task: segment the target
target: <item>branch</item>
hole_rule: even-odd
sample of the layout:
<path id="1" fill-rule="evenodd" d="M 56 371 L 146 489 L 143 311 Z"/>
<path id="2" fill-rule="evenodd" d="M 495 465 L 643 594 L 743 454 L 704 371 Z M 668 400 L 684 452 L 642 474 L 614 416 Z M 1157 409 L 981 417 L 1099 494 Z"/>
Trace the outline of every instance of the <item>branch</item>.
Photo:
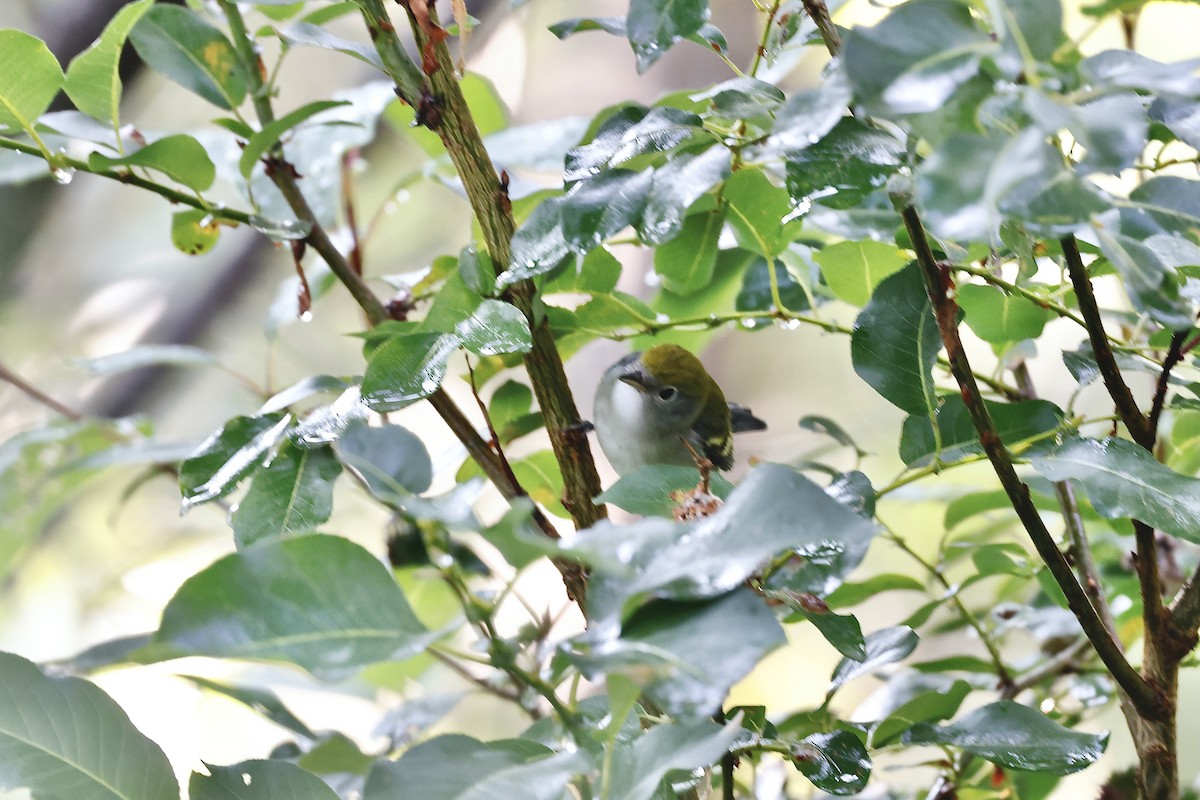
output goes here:
<path id="1" fill-rule="evenodd" d="M 1012 505 L 1039 554 L 1063 592 L 1068 604 L 1100 658 L 1121 688 L 1140 712 L 1148 716 L 1156 714 L 1161 704 L 1158 694 L 1125 658 L 1121 648 L 1109 633 L 1046 526 L 1032 501 L 1028 490 L 1015 471 L 1011 458 L 997 431 L 977 386 L 957 328 L 957 305 L 953 298 L 953 283 L 949 268 L 935 261 L 917 211 L 902 198 L 894 197 L 912 242 L 953 372 L 983 447 Z"/>
<path id="2" fill-rule="evenodd" d="M 1185 342 L 1188 332 L 1182 331 L 1174 332 L 1157 381 L 1148 423 L 1152 435 L 1157 438 L 1158 423 L 1165 404 L 1169 381 L 1169 377 L 1172 370 L 1183 358 L 1185 350 Z"/>
<path id="3" fill-rule="evenodd" d="M 1134 441 L 1149 451 L 1153 449 L 1155 435 L 1146 417 L 1142 414 L 1120 372 L 1109 343 L 1086 269 L 1083 263 L 1076 239 L 1068 234 L 1061 242 L 1069 273 L 1102 378 L 1121 418 Z"/>
<path id="4" fill-rule="evenodd" d="M 840 51 L 842 44 L 840 35 L 832 20 L 827 6 L 824 0 L 803 0 L 803 5 L 806 11 L 813 20 L 823 40 L 830 55 L 836 57 Z"/>
<path id="5" fill-rule="evenodd" d="M 425 0 L 410 0 L 406 5 L 428 83 L 416 107 L 418 121 L 437 132 L 458 172 L 493 264 L 501 270 L 508 266 L 514 224 L 509 199 L 486 150 L 463 95 L 433 6 Z M 606 516 L 605 508 L 592 503 L 600 491 L 600 482 L 585 433 L 579 428 L 580 419 L 553 336 L 544 317 L 534 312 L 535 287 L 528 281 L 512 286 L 504 297 L 527 317 L 533 336 L 533 347 L 523 359 L 545 420 L 551 444 L 564 478 L 564 503 L 578 528 L 588 528 Z M 371 16 L 382 9 L 381 0 L 362 0 L 364 15 L 372 29 L 375 46 L 386 66 L 402 50 L 394 30 Z M 388 71 L 403 96 L 408 76 Z"/>

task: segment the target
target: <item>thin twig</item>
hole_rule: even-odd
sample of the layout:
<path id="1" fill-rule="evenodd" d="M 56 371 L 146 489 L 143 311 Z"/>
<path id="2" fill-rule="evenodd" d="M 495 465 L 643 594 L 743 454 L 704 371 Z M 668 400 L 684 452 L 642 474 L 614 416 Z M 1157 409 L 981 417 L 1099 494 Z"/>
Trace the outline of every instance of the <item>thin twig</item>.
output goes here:
<path id="1" fill-rule="evenodd" d="M 1062 590 L 1069 606 L 1106 667 L 1140 712 L 1150 715 L 1157 714 L 1163 700 L 1127 660 L 1101 619 L 1046 526 L 1033 503 L 1028 490 L 1017 474 L 980 393 L 959 335 L 957 324 L 958 307 L 954 300 L 953 282 L 950 269 L 935 260 L 916 209 L 897 196 L 896 201 L 913 245 L 952 369 L 981 442 L 1012 505 L 1043 561 Z"/>
<path id="2" fill-rule="evenodd" d="M 84 421 L 87 417 L 83 412 L 65 404 L 42 391 L 0 362 L 0 381 L 7 383 L 39 404 L 66 418 L 76 421 Z"/>
<path id="3" fill-rule="evenodd" d="M 832 20 L 825 0 L 803 0 L 803 4 L 806 11 L 813 20 L 823 40 L 830 55 L 835 57 L 839 54 L 842 44 L 840 34 Z"/>

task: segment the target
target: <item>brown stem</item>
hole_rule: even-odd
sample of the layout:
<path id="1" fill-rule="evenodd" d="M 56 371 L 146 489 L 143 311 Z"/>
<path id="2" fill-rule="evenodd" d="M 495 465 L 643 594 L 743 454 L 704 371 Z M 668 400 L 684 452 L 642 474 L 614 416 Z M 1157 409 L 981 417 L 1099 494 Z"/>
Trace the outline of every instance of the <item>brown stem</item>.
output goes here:
<path id="1" fill-rule="evenodd" d="M 938 264 L 933 255 L 916 209 L 898 200 L 900 212 L 913 245 L 953 372 L 983 447 L 1012 505 L 1039 554 L 1063 592 L 1068 604 L 1100 658 L 1116 682 L 1143 715 L 1161 711 L 1162 698 L 1129 663 L 1100 618 L 1032 502 L 1028 489 L 1016 473 L 1011 457 L 998 434 L 976 383 L 958 332 L 957 321 L 958 308 L 953 298 L 953 281 L 948 267 Z"/>
<path id="2" fill-rule="evenodd" d="M 803 4 L 806 11 L 816 24 L 828 51 L 833 56 L 837 56 L 842 46 L 840 35 L 832 20 L 827 6 L 824 0 L 803 0 Z"/>
<path id="3" fill-rule="evenodd" d="M 1169 377 L 1172 370 L 1183 358 L 1187 331 L 1176 331 L 1173 335 L 1157 381 L 1148 423 L 1152 435 L 1157 438 L 1158 421 L 1164 408 L 1169 382 Z"/>
<path id="4" fill-rule="evenodd" d="M 65 404 L 50 396 L 31 384 L 0 361 L 0 381 L 7 383 L 39 404 L 62 416 L 75 421 L 83 421 L 87 416 L 82 412 Z"/>
<path id="5" fill-rule="evenodd" d="M 1118 413 L 1134 441 L 1148 450 L 1152 450 L 1155 437 L 1147 419 L 1140 410 L 1121 374 L 1104 330 L 1101 316 L 1086 269 L 1083 263 L 1076 239 L 1069 235 L 1061 240 L 1069 275 L 1076 293 L 1081 315 L 1085 322 L 1097 364 L 1106 387 L 1115 404 Z"/>

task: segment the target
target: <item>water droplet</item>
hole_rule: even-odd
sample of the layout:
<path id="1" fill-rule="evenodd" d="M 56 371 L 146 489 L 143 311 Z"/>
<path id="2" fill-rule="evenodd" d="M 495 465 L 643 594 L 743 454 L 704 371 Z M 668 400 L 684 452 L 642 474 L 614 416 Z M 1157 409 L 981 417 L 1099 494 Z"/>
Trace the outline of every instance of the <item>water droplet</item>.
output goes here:
<path id="1" fill-rule="evenodd" d="M 758 327 L 762 324 L 760 320 L 756 319 L 745 319 L 740 322 L 741 327 L 748 329 L 754 329 Z"/>
<path id="2" fill-rule="evenodd" d="M 671 321 L 669 316 L 665 314 L 660 313 L 655 315 L 655 321 L 660 324 L 667 324 Z"/>
<path id="3" fill-rule="evenodd" d="M 398 209 L 398 204 L 392 201 L 387 201 L 384 205 L 383 209 L 384 213 L 390 215 L 395 213 Z"/>
<path id="4" fill-rule="evenodd" d="M 654 287 L 661 285 L 662 281 L 661 276 L 652 269 L 645 274 L 644 281 L 647 286 Z"/>
<path id="5" fill-rule="evenodd" d="M 776 323 L 778 327 L 785 330 L 795 330 L 801 327 L 802 324 L 800 320 L 794 319 L 789 319 L 785 320 L 780 320 Z"/>
<path id="6" fill-rule="evenodd" d="M 198 223 L 200 227 L 211 227 L 214 223 L 214 216 L 211 214 L 206 214 Z"/>
<path id="7" fill-rule="evenodd" d="M 250 216 L 248 221 L 251 226 L 272 238 L 286 240 L 296 240 L 305 238 L 311 231 L 311 224 L 297 220 L 272 220 L 258 215 Z"/>
<path id="8" fill-rule="evenodd" d="M 395 193 L 394 198 L 398 203 L 408 203 L 412 198 L 411 192 L 408 189 L 402 188 Z"/>
<path id="9" fill-rule="evenodd" d="M 312 320 L 313 316 L 311 310 L 306 310 L 298 316 L 299 321 L 304 322 L 308 322 Z"/>
<path id="10" fill-rule="evenodd" d="M 63 167 L 53 166 L 51 169 L 51 175 L 54 180 L 61 185 L 66 185 L 71 183 L 76 173 L 76 169 L 69 167 Z"/>

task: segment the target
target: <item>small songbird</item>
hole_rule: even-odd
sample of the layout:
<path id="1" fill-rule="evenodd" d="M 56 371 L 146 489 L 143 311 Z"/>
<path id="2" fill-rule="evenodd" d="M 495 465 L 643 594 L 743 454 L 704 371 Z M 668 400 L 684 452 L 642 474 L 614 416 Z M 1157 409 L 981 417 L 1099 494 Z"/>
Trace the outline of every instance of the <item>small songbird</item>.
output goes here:
<path id="1" fill-rule="evenodd" d="M 594 425 L 602 449 L 616 472 L 625 475 L 647 465 L 697 465 L 701 458 L 722 471 L 733 466 L 733 433 L 766 429 L 766 424 L 745 408 L 727 402 L 721 389 L 696 356 L 678 345 L 664 344 L 625 356 L 610 367 L 600 381 L 595 398 Z"/>

